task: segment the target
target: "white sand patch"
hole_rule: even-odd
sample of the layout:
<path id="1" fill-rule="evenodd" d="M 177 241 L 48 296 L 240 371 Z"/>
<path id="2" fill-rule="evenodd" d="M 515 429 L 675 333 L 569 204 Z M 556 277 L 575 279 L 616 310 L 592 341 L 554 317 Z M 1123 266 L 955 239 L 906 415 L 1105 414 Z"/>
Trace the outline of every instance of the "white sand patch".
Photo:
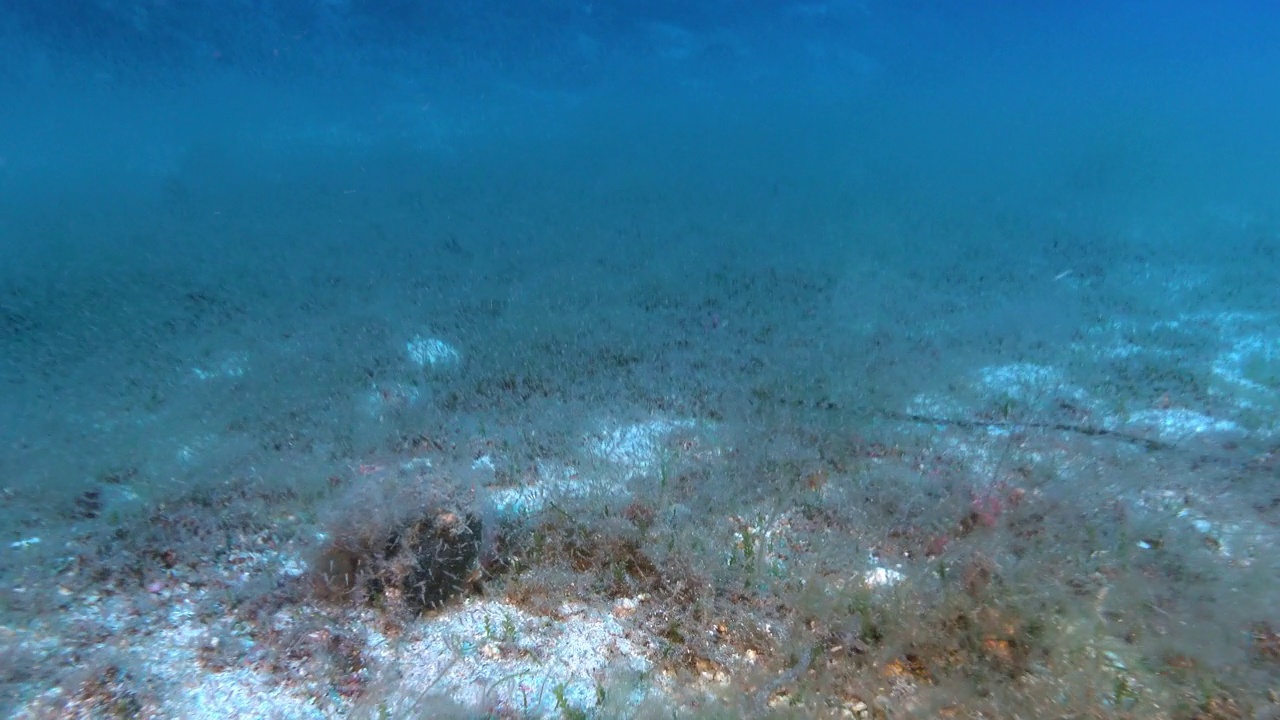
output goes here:
<path id="1" fill-rule="evenodd" d="M 1161 345 L 1159 341 L 1151 339 L 1154 334 L 1177 332 L 1193 332 L 1195 326 L 1204 322 L 1184 315 L 1173 319 L 1150 322 L 1124 317 L 1117 317 L 1089 327 L 1086 331 L 1087 340 L 1072 342 L 1070 346 L 1073 352 L 1098 358 L 1123 359 L 1139 357 L 1158 358 L 1177 361 L 1181 356 L 1178 348 Z"/>
<path id="2" fill-rule="evenodd" d="M 1273 435 L 1280 432 L 1280 420 L 1277 412 L 1280 408 L 1280 318 L 1261 318 L 1251 315 L 1225 313 L 1210 320 L 1228 337 L 1229 345 L 1213 360 L 1211 391 L 1240 410 L 1239 421 L 1251 432 Z"/>
<path id="3" fill-rule="evenodd" d="M 909 401 L 905 409 L 908 414 L 939 419 L 952 418 L 961 418 L 967 416 L 971 409 L 956 399 L 948 396 L 935 394 L 919 394 Z"/>
<path id="4" fill-rule="evenodd" d="M 626 480 L 651 471 L 665 461 L 664 441 L 673 431 L 694 428 L 697 424 L 691 420 L 672 420 L 656 419 L 648 422 L 600 431 L 587 437 L 586 441 L 591 452 L 602 459 L 619 467 Z"/>
<path id="5" fill-rule="evenodd" d="M 157 597 L 167 596 L 168 611 L 152 619 L 145 635 L 129 629 L 135 605 L 122 596 L 103 598 L 96 595 L 86 596 L 84 604 L 72 611 L 83 626 L 101 628 L 114 634 L 128 633 L 128 641 L 120 641 L 120 654 L 128 659 L 121 666 L 143 684 L 144 692 L 138 696 L 147 717 L 179 717 L 194 720 L 222 720 L 241 717 L 310 719 L 329 717 L 302 688 L 295 692 L 281 686 L 278 678 L 248 667 L 230 667 L 218 673 L 200 664 L 200 651 L 211 642 L 210 628 L 196 619 L 194 597 L 187 591 L 164 592 Z M 36 698 L 15 712 L 16 718 L 45 718 L 56 712 L 68 717 L 95 716 L 90 704 L 101 699 L 75 697 L 80 688 L 54 688 Z"/>
<path id="6" fill-rule="evenodd" d="M 454 366 L 461 361 L 461 354 L 457 349 L 448 343 L 437 338 L 416 336 L 406 343 L 406 351 L 410 360 L 419 367 L 428 368 L 442 368 Z"/>
<path id="7" fill-rule="evenodd" d="M 905 576 L 900 572 L 894 569 L 882 567 L 876 567 L 876 568 L 866 571 L 863 576 L 865 582 L 868 586 L 873 588 L 886 587 L 891 587 L 903 580 Z"/>
<path id="8" fill-rule="evenodd" d="M 1062 374 L 1058 369 L 1048 366 L 1029 363 L 1016 363 L 983 368 L 979 374 L 981 387 L 991 393 L 1024 402 L 1038 400 L 1051 393 L 1063 391 L 1065 383 Z M 1083 399 L 1085 395 L 1082 390 L 1071 389 L 1070 395 Z"/>
<path id="9" fill-rule="evenodd" d="M 227 354 L 212 365 L 201 367 L 194 367 L 190 370 L 196 378 L 203 381 L 209 381 L 224 378 L 238 378 L 245 375 L 248 367 L 248 354 L 241 352 L 235 352 Z"/>
<path id="10" fill-rule="evenodd" d="M 1254 404 L 1249 400 L 1260 395 L 1274 400 L 1280 393 L 1280 338 L 1259 334 L 1251 334 L 1236 340 L 1231 347 L 1216 358 L 1213 364 L 1213 373 L 1217 379 L 1244 392 L 1245 398 L 1241 399 L 1243 405 L 1248 406 Z"/>
<path id="11" fill-rule="evenodd" d="M 540 511 L 549 503 L 559 498 L 582 497 L 595 490 L 614 487 L 608 484 L 590 481 L 579 474 L 575 467 L 555 463 L 539 462 L 537 475 L 531 484 L 518 487 L 494 489 L 488 497 L 500 517 L 509 518 L 534 514 Z"/>
<path id="12" fill-rule="evenodd" d="M 420 717 L 430 706 L 430 696 L 445 697 L 451 701 L 496 717 L 565 717 L 575 710 L 589 712 L 597 707 L 602 691 L 617 674 L 647 672 L 652 664 L 614 616 L 607 611 L 566 604 L 556 618 L 535 616 L 502 601 L 470 600 L 461 607 L 435 617 L 414 630 L 410 638 L 379 646 L 385 663 L 399 678 L 382 703 L 390 717 Z"/>
<path id="13" fill-rule="evenodd" d="M 255 717 L 268 718 L 325 718 L 330 716 L 317 707 L 313 699 L 295 695 L 282 688 L 276 678 L 249 668 L 235 668 L 217 672 L 210 672 L 200 667 L 197 654 L 199 647 L 208 640 L 202 627 L 189 622 L 155 637 L 160 640 L 151 647 L 144 665 L 149 677 L 164 681 L 168 688 L 160 715 L 196 719 L 223 720 L 227 718 Z"/>
<path id="14" fill-rule="evenodd" d="M 221 443 L 221 438 L 215 435 L 202 435 L 178 447 L 175 453 L 176 460 L 185 465 L 194 465 L 203 458 L 203 453 L 210 448 L 217 448 Z"/>
<path id="15" fill-rule="evenodd" d="M 1151 433 L 1162 440 L 1171 442 L 1197 435 L 1209 433 L 1236 434 L 1242 433 L 1241 428 L 1233 421 L 1216 419 L 1202 413 L 1182 408 L 1144 410 L 1130 414 L 1126 424 L 1130 427 L 1146 433 Z"/>
<path id="16" fill-rule="evenodd" d="M 509 518 L 536 513 L 559 498 L 581 498 L 593 493 L 625 494 L 627 481 L 659 466 L 666 459 L 662 443 L 672 431 L 696 427 L 692 420 L 655 420 L 649 422 L 601 431 L 584 438 L 588 453 L 605 461 L 606 466 L 593 469 L 591 475 L 585 475 L 572 465 L 543 461 L 538 463 L 536 475 L 519 487 L 497 488 L 490 492 L 489 499 L 499 516 Z M 485 454 L 472 466 L 478 469 L 491 468 L 496 464 L 491 456 Z"/>

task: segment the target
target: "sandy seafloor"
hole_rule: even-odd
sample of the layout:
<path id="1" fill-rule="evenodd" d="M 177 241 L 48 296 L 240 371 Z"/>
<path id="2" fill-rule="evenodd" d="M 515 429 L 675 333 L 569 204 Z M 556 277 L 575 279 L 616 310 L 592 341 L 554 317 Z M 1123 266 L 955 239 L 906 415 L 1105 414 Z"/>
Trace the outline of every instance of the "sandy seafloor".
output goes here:
<path id="1" fill-rule="evenodd" d="M 663 613 L 646 594 L 584 601 L 576 591 L 536 607 L 504 597 L 501 577 L 393 631 L 374 609 L 322 607 L 304 579 L 332 515 L 367 511 L 343 506 L 364 485 L 451 482 L 469 489 L 492 523 L 626 499 L 669 473 L 706 479 L 753 452 L 822 482 L 808 505 L 836 507 L 855 484 L 961 477 L 975 487 L 1009 488 L 1014 467 L 1045 470 L 1036 492 L 1104 493 L 1147 523 L 1202 543 L 1218 561 L 1222 579 L 1269 577 L 1240 612 L 1261 623 L 1275 597 L 1276 474 L 1280 465 L 1280 328 L 1275 226 L 1239 208 L 1038 196 L 1035 202 L 962 196 L 963 177 L 941 183 L 837 149 L 769 117 L 717 140 L 708 116 L 674 138 L 624 125 L 617 136 L 503 138 L 481 153 L 461 134 L 442 152 L 364 147 L 226 168 L 210 150 L 150 190 L 69 193 L 62 207 L 12 210 L 8 231 L 42 237 L 52 251 L 6 267 L 4 428 L 0 630 L 5 710 L 14 717 L 125 716 L 207 718 L 433 717 L 446 701 L 497 717 L 623 716 L 639 707 L 695 708 L 751 672 L 757 652 L 730 645 L 684 675 L 663 670 L 665 639 L 636 617 Z M 747 536 L 763 539 L 761 565 L 784 577 L 817 530 L 781 495 L 726 498 L 724 515 L 665 507 L 665 528 L 720 539 L 727 562 Z M 888 594 L 932 570 L 869 537 L 865 555 L 848 557 L 841 581 Z M 847 717 L 871 717 L 868 707 L 910 709 L 911 690 L 900 682 L 881 696 L 843 698 Z M 1122 645 L 1098 651 L 1115 676 L 1143 687 Z M 836 438 L 855 450 L 857 472 L 826 455 Z M 1146 536 L 1127 540 L 1135 554 L 1160 549 Z"/>
<path id="2" fill-rule="evenodd" d="M 917 393 L 906 386 L 872 423 L 883 442 L 923 443 L 928 453 L 979 477 L 999 477 L 1003 435 L 1018 431 L 1017 451 L 1044 457 L 1061 471 L 1060 483 L 1110 464 L 1139 480 L 1115 490 L 1144 511 L 1211 539 L 1225 569 L 1273 552 L 1278 528 L 1246 510 L 1257 500 L 1203 475 L 1185 455 L 1256 452 L 1255 461 L 1275 466 L 1280 367 L 1280 313 L 1200 307 L 1192 299 L 1238 268 L 1138 264 L 1100 269 L 1159 299 L 1137 315 L 1099 299 L 1077 332 L 1030 362 L 925 363 L 946 374 Z M 6 603 L 17 617 L 0 627 L 9 663 L 32 662 L 37 672 L 8 671 L 20 681 L 8 699 L 15 717 L 60 716 L 101 700 L 68 684 L 61 668 L 110 661 L 128 672 L 130 688 L 113 701 L 152 717 L 344 717 L 360 694 L 336 682 L 308 654 L 256 661 L 252 641 L 232 617 L 209 610 L 209 597 L 268 577 L 284 584 L 303 575 L 316 531 L 297 499 L 257 505 L 271 520 L 251 535 L 231 525 L 215 559 L 171 566 L 159 559 L 129 586 L 97 587 L 73 559 L 95 518 L 146 511 L 148 501 L 132 477 L 93 482 L 92 512 L 73 496 L 62 523 L 32 520 L 5 542 Z M 828 344 L 824 334 L 875 332 L 820 306 L 841 304 L 839 284 L 798 298 L 824 314 L 825 325 L 753 288 L 716 310 L 702 310 L 697 292 L 672 288 L 674 310 L 656 320 L 640 315 L 644 336 L 622 336 L 641 365 L 674 346 L 706 347 L 717 368 L 680 370 L 682 381 L 666 384 L 667 363 L 639 381 L 642 398 L 609 396 L 612 388 L 630 389 L 629 370 L 603 369 L 586 396 L 573 393 L 578 377 L 550 376 L 558 389 L 495 411 L 470 409 L 464 425 L 431 442 L 343 457 L 332 472 L 346 484 L 460 472 L 505 513 L 534 512 L 549 501 L 598 493 L 626 495 L 631 480 L 671 461 L 694 466 L 737 451 L 733 418 L 700 416 L 690 386 L 722 394 L 751 353 L 765 355 L 785 373 L 805 373 L 804 358 Z M 566 602 L 554 616 L 538 616 L 497 597 L 471 596 L 417 621 L 394 640 L 383 635 L 373 612 L 351 612 L 340 625 L 342 642 L 361 646 L 359 673 L 384 683 L 389 717 L 409 717 L 428 691 L 489 712 L 559 717 L 562 701 L 584 709 L 596 706 L 598 684 L 651 670 L 658 641 L 629 621 L 644 596 L 595 605 Z M 108 416 L 83 420 L 115 438 L 135 436 L 132 458 L 177 470 L 188 485 L 248 476 L 270 488 L 273 473 L 318 472 L 305 447 L 272 450 L 303 456 L 255 468 L 254 423 L 272 424 L 272 402 L 258 398 L 238 434 L 166 421 L 167 406 L 114 408 Z M 444 323 L 406 319 L 378 329 L 360 325 L 394 368 L 375 381 L 357 377 L 331 402 L 378 425 L 416 405 L 437 402 L 430 378 L 457 372 L 494 349 L 467 341 L 473 330 L 432 331 Z M 316 346 L 263 346 L 236 336 L 231 322 L 227 337 L 201 336 L 201 352 L 175 353 L 165 381 L 171 394 L 194 393 L 206 404 L 260 385 L 252 379 L 261 372 L 304 373 Z M 1118 432 L 1120 438 L 983 424 L 993 406 L 1050 397 L 1070 416 L 1069 423 Z M 1066 297 L 1088 294 L 1102 281 L 1065 262 L 1026 281 Z M 912 570 L 870 557 L 850 560 L 850 578 L 874 587 L 889 587 Z M 744 335 L 764 324 L 806 322 L 804 333 L 778 332 L 798 344 L 794 368 L 787 347 L 760 349 Z M 695 694 L 689 683 L 657 674 L 635 688 L 635 697 Z M 540 431 L 559 434 L 546 450 L 524 448 L 514 457 L 510 438 Z M 276 610 L 269 623 L 282 633 L 310 610 L 306 600 Z M 101 441 L 86 428 L 79 440 L 44 436 L 70 455 Z M 64 564 L 57 574 L 23 569 L 29 557 Z M 218 664 L 219 643 L 242 642 L 229 667 Z M 786 516 L 761 531 L 785 548 Z M 495 482 L 496 469 L 515 466 L 517 486 Z M 1151 439 L 1177 449 L 1152 453 L 1130 440 Z M 901 347 L 909 364 L 914 352 L 948 353 L 945 343 L 926 350 Z M 10 504 L 30 491 L 12 483 L 5 490 Z M 801 274 L 774 283 L 825 283 Z M 724 524 L 730 518 L 704 516 L 689 523 Z M 715 673 L 703 673 L 707 685 L 729 682 Z M 243 458 L 238 468 L 222 467 L 226 457 Z M 289 327 L 256 330 L 290 337 Z M 1123 386 L 1111 381 L 1122 370 L 1130 375 Z M 751 659 L 723 658 L 723 668 Z M 866 363 L 847 357 L 853 373 Z M 258 358 L 274 353 L 270 370 Z"/>

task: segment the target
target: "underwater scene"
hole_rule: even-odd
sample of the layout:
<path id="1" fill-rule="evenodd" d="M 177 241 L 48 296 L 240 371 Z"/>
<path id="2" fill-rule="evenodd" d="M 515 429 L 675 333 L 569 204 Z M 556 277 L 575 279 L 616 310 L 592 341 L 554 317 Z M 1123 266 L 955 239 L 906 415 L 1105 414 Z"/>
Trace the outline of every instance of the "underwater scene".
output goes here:
<path id="1" fill-rule="evenodd" d="M 5 0 L 0 14 L 0 716 L 17 718 L 726 720 L 735 718 L 1280 720 L 1280 5 L 1268 1 L 726 0 Z"/>

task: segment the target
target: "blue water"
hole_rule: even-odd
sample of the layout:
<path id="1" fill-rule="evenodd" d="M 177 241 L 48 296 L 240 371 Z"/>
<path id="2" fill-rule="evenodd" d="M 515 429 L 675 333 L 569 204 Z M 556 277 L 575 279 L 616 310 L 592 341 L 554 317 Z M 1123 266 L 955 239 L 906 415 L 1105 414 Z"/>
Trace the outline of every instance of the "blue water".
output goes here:
<path id="1" fill-rule="evenodd" d="M 1099 424 L 1169 440 L 1182 436 L 1170 406 L 1229 424 L 1230 444 L 1263 450 L 1280 432 L 1280 5 L 1262 0 L 1025 2 L 505 0 L 7 0 L 0 9 L 0 386 L 0 571 L 9 586 L 56 584 L 72 541 L 229 476 L 310 489 L 333 475 L 433 444 L 460 473 L 490 451 L 507 481 L 548 458 L 573 458 L 603 416 L 622 423 L 663 415 L 724 423 L 723 437 L 743 439 L 833 408 L 860 418 L 941 418 L 960 406 L 1021 401 L 1020 390 L 972 380 L 993 367 L 1057 367 Z M 449 347 L 438 367 L 412 348 Z M 33 610 L 11 592 L 5 608 Z"/>

